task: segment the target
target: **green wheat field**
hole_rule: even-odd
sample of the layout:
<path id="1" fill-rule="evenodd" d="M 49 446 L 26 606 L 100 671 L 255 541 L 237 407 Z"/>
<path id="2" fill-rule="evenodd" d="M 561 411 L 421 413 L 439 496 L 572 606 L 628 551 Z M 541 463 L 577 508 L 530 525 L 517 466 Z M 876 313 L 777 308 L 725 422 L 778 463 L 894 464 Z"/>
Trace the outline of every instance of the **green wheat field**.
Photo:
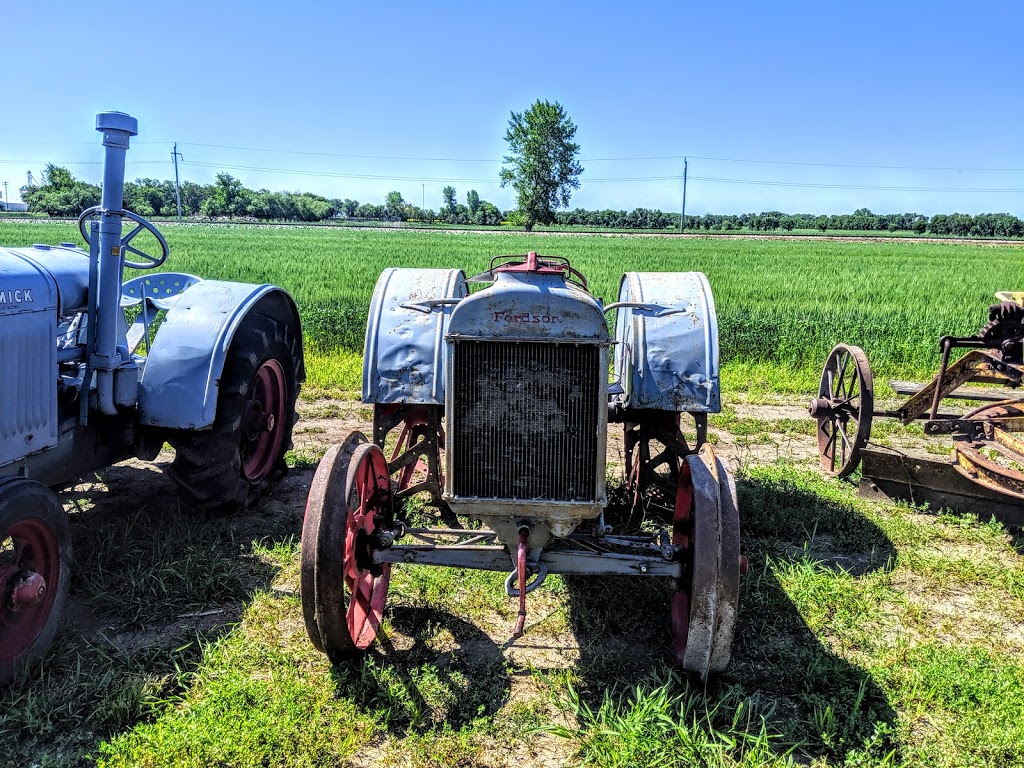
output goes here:
<path id="1" fill-rule="evenodd" d="M 173 251 L 165 268 L 212 278 L 277 283 L 295 295 L 303 317 L 308 373 L 297 433 L 315 441 L 324 422 L 347 415 L 368 423 L 370 410 L 356 402 L 367 305 L 377 276 L 384 267 L 462 267 L 469 275 L 486 268 L 490 256 L 531 251 L 568 257 L 606 302 L 614 301 L 622 271 L 705 271 L 718 309 L 725 410 L 711 420 L 711 439 L 778 444 L 778 459 L 736 467 L 744 549 L 751 568 L 743 580 L 732 663 L 706 687 L 673 671 L 667 625 L 668 585 L 628 579 L 551 578 L 530 597 L 527 635 L 513 647 L 508 646 L 517 607 L 501 590 L 502 574 L 407 566 L 394 569 L 383 641 L 360 660 L 334 667 L 306 639 L 298 591 L 299 541 L 306 486 L 324 448 L 290 456 L 293 473 L 245 514 L 200 518 L 179 509 L 172 486 L 161 473 L 125 463 L 97 475 L 61 497 L 69 510 L 75 550 L 70 613 L 45 663 L 0 692 L 0 766 L 375 766 L 522 768 L 526 766 L 1024 766 L 1024 537 L 993 520 L 858 498 L 853 484 L 824 479 L 810 461 L 793 459 L 786 447 L 815 441 L 810 419 L 742 416 L 736 402 L 802 404 L 816 388 L 824 356 L 840 340 L 864 347 L 879 380 L 927 378 L 936 368 L 941 334 L 970 335 L 985 323 L 995 290 L 1024 289 L 1024 247 L 877 241 L 759 240 L 415 231 L 193 224 L 161 226 Z M 0 244 L 80 242 L 73 223 L 0 222 Z M 625 515 L 623 489 L 612 482 L 609 520 Z"/>

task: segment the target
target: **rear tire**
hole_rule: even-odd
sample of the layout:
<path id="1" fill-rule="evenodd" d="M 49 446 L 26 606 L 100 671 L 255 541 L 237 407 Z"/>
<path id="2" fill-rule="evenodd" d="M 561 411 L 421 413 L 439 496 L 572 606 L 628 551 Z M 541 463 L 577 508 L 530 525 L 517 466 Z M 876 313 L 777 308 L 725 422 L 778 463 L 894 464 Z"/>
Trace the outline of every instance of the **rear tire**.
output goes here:
<path id="1" fill-rule="evenodd" d="M 232 341 L 221 377 L 216 416 L 212 429 L 192 432 L 179 431 L 167 438 L 175 450 L 175 458 L 168 472 L 178 487 L 183 504 L 198 511 L 220 508 L 242 509 L 255 501 L 261 493 L 285 474 L 284 454 L 292 447 L 292 430 L 297 418 L 295 405 L 300 385 L 298 374 L 301 368 L 300 348 L 291 324 L 271 315 L 252 311 L 243 321 Z"/>
<path id="2" fill-rule="evenodd" d="M 0 685 L 10 682 L 30 664 L 48 651 L 56 634 L 68 591 L 71 561 L 71 537 L 67 515 L 55 493 L 37 482 L 19 477 L 0 486 L 0 602 Z M 30 576 L 42 579 L 41 590 L 35 600 L 22 593 L 20 600 L 15 598 L 16 590 Z"/>

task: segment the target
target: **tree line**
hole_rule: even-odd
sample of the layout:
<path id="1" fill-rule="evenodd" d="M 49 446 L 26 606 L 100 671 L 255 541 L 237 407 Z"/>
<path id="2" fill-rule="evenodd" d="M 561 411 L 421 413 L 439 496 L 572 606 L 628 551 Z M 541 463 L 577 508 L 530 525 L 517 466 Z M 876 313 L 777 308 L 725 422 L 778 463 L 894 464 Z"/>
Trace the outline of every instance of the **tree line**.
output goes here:
<path id="1" fill-rule="evenodd" d="M 182 215 L 191 218 L 234 218 L 246 220 L 316 222 L 341 219 L 390 222 L 413 221 L 454 225 L 526 225 L 528 216 L 519 209 L 505 212 L 479 196 L 476 190 L 469 190 L 462 204 L 451 184 L 442 189 L 443 205 L 436 211 L 411 204 L 397 191 L 389 192 L 381 205 L 350 199 L 332 199 L 306 192 L 271 192 L 265 189 L 251 190 L 229 174 L 220 172 L 211 185 L 185 181 L 180 184 Z M 1024 236 L 1024 221 L 1009 213 L 939 214 L 930 217 L 915 213 L 877 214 L 863 207 L 847 215 L 788 214 L 777 211 L 736 214 L 708 214 L 686 217 L 686 232 L 763 232 L 822 231 L 912 232 L 942 236 L 1015 238 Z M 21 187 L 21 195 L 30 212 L 73 217 L 100 201 L 100 187 L 74 178 L 68 169 L 48 163 L 38 185 Z M 555 212 L 555 226 L 670 231 L 680 230 L 680 213 L 643 208 L 627 210 L 590 210 L 579 208 Z M 124 207 L 146 217 L 173 217 L 178 213 L 174 181 L 142 178 L 125 184 Z"/>

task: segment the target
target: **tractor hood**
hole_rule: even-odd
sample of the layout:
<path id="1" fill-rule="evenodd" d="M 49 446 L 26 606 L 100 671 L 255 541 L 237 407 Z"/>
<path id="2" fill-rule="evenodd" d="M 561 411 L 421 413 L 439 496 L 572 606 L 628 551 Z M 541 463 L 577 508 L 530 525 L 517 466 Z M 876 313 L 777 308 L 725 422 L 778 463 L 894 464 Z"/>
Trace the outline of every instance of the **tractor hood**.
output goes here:
<path id="1" fill-rule="evenodd" d="M 584 290 L 566 281 L 562 275 L 531 271 L 497 271 L 492 286 L 466 298 L 455 306 L 449 323 L 447 336 L 450 340 L 483 338 L 513 341 L 606 343 L 610 338 L 601 303 Z"/>
<path id="2" fill-rule="evenodd" d="M 41 271 L 49 275 L 55 283 L 57 292 L 52 301 L 50 308 L 58 310 L 58 315 L 63 316 L 86 309 L 88 301 L 89 257 L 87 253 L 71 244 L 66 243 L 59 246 L 37 245 L 26 248 L 0 248 L 0 253 L 9 257 L 12 271 L 27 274 L 37 274 Z M 5 266 L 3 276 L 5 287 L 8 280 L 8 272 Z M 14 265 L 20 262 L 20 267 Z"/>
<path id="3" fill-rule="evenodd" d="M 21 249 L 8 249 L 0 248 L 0 315 L 7 315 L 46 310 L 54 311 L 57 307 L 57 288 L 49 272 L 43 266 L 24 256 Z"/>

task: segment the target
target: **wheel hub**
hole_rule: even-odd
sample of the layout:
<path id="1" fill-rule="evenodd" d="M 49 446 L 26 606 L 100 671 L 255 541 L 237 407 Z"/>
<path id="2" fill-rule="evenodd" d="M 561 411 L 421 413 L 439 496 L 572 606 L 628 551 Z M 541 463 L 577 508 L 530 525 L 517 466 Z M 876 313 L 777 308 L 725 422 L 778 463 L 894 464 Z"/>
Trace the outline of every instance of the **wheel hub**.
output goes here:
<path id="1" fill-rule="evenodd" d="M 15 612 L 40 603 L 45 599 L 47 588 L 46 582 L 43 576 L 31 571 L 7 569 L 11 572 L 0 575 L 0 585 L 3 593 L 7 595 L 7 605 Z"/>
<path id="2" fill-rule="evenodd" d="M 243 431 L 242 460 L 244 477 L 251 482 L 258 482 L 264 479 L 272 469 L 282 446 L 285 430 L 275 429 L 280 424 L 285 424 L 285 405 L 287 397 L 287 387 L 283 369 L 277 359 L 268 359 L 258 368 L 251 385 L 250 399 L 243 418 Z"/>
<path id="3" fill-rule="evenodd" d="M 250 406 L 245 421 L 246 437 L 251 441 L 256 440 L 262 434 L 266 432 L 268 433 L 273 431 L 276 421 L 274 414 L 265 412 L 260 402 L 254 401 Z"/>

